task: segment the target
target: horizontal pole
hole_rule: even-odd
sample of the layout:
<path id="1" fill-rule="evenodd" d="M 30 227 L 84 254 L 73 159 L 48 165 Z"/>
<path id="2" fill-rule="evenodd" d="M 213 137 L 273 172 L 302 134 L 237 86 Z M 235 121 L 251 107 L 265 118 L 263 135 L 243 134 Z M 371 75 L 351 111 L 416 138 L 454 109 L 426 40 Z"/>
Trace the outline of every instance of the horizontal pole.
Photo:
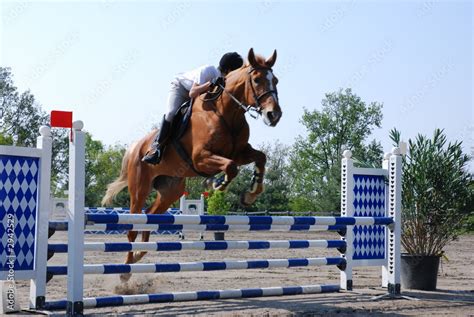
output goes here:
<path id="1" fill-rule="evenodd" d="M 86 224 L 98 223 L 137 224 L 166 224 L 189 225 L 217 224 L 226 225 L 251 225 L 255 224 L 266 225 L 378 225 L 387 225 L 393 223 L 392 217 L 302 217 L 280 216 L 213 216 L 191 215 L 171 215 L 141 214 L 137 215 L 125 214 L 92 214 L 88 213 L 86 216 Z"/>
<path id="2" fill-rule="evenodd" d="M 143 224 L 93 224 L 85 226 L 85 231 L 90 232 L 125 231 L 154 231 L 158 232 L 162 231 L 175 232 L 192 232 L 215 231 L 276 231 L 280 232 L 295 231 L 337 231 L 345 229 L 345 225 L 271 225 L 262 225 L 258 224 L 252 225 L 234 225 L 218 224 L 196 225 L 178 225 Z M 68 227 L 67 222 L 59 222 L 50 222 L 49 227 L 57 231 L 67 231 Z"/>
<path id="3" fill-rule="evenodd" d="M 212 290 L 198 291 L 180 292 L 149 294 L 112 296 L 104 297 L 83 298 L 84 308 L 91 308 L 120 306 L 137 304 L 156 303 L 179 302 L 185 301 L 208 300 L 225 299 L 262 297 L 275 296 L 285 296 L 322 293 L 338 292 L 340 289 L 339 285 L 307 285 L 303 286 L 293 286 L 279 287 L 257 288 L 236 289 L 222 290 Z M 66 310 L 67 300 L 45 302 L 45 310 Z"/>
<path id="4" fill-rule="evenodd" d="M 84 244 L 84 251 L 118 252 L 139 251 L 171 251 L 194 250 L 205 250 L 209 251 L 218 250 L 238 250 L 267 249 L 292 249 L 315 248 L 341 248 L 346 246 L 346 242 L 342 240 L 257 240 L 253 241 L 200 241 L 178 242 L 161 242 L 107 243 L 97 242 Z M 67 244 L 48 244 L 48 251 L 56 253 L 67 253 Z"/>
<path id="5" fill-rule="evenodd" d="M 66 221 L 49 221 L 49 229 L 52 229 L 58 231 L 67 231 L 68 229 L 68 222 Z"/>
<path id="6" fill-rule="evenodd" d="M 206 262 L 196 262 L 147 264 L 94 264 L 84 265 L 84 274 L 111 274 L 134 273 L 161 273 L 172 272 L 195 271 L 239 270 L 247 269 L 282 268 L 297 267 L 335 265 L 343 264 L 347 261 L 341 257 L 328 257 L 326 258 L 303 258 L 281 259 L 245 260 Z M 67 266 L 47 266 L 47 273 L 53 275 L 67 275 Z"/>

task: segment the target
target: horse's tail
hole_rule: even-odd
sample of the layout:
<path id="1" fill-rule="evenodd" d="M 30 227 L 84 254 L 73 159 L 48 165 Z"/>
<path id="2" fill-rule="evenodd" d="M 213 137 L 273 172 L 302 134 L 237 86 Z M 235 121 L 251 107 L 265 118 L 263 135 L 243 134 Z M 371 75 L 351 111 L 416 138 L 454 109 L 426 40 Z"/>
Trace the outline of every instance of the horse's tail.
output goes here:
<path id="1" fill-rule="evenodd" d="M 103 206 L 107 205 L 111 205 L 114 199 L 122 189 L 123 189 L 127 186 L 128 178 L 128 163 L 130 155 L 130 147 L 125 153 L 122 161 L 121 172 L 118 178 L 107 186 L 107 191 L 101 202 Z"/>

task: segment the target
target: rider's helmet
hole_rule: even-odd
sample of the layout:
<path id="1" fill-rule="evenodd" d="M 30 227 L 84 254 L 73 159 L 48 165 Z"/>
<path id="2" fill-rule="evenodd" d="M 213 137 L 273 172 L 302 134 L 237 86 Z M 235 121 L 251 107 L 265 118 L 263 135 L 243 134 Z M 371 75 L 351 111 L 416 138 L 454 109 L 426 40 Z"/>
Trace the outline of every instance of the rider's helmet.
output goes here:
<path id="1" fill-rule="evenodd" d="M 219 65 L 220 72 L 227 73 L 236 69 L 240 68 L 243 64 L 243 58 L 236 52 L 229 52 L 225 54 L 224 54 L 220 60 Z"/>

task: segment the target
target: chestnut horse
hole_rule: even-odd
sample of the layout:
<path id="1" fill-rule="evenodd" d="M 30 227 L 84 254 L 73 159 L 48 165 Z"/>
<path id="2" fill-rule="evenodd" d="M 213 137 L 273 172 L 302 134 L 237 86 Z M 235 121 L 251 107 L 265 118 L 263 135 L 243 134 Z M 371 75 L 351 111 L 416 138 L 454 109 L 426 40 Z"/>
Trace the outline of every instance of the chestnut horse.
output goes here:
<path id="1" fill-rule="evenodd" d="M 102 201 L 103 204 L 110 204 L 115 196 L 124 188 L 128 186 L 130 197 L 130 213 L 141 214 L 147 198 L 154 188 L 157 192 L 156 201 L 145 211 L 150 214 L 163 213 L 184 193 L 185 178 L 199 176 L 205 174 L 211 176 L 224 172 L 223 178 L 213 180 L 214 189 L 223 191 L 238 174 L 238 166 L 255 162 L 255 169 L 249 190 L 241 195 L 242 205 L 251 205 L 263 191 L 263 179 L 267 155 L 255 149 L 249 144 L 249 126 L 246 120 L 245 113 L 250 110 L 258 111 L 266 124 L 273 127 L 278 123 L 282 115 L 279 104 L 276 86 L 278 81 L 271 70 L 276 60 L 276 50 L 268 60 L 256 54 L 250 49 L 248 56 L 248 63 L 226 76 L 224 92 L 215 100 L 210 100 L 199 97 L 194 100 L 191 117 L 186 131 L 180 140 L 181 144 L 191 159 L 187 161 L 180 156 L 173 144 L 169 144 L 163 154 L 162 161 L 157 165 L 151 165 L 141 161 L 155 138 L 156 130 L 130 146 L 123 158 L 120 176 L 112 183 L 108 185 L 107 191 Z M 128 252 L 125 263 L 136 263 L 147 253 L 143 252 Z M 129 230 L 128 239 L 131 243 L 136 239 L 138 232 Z M 150 232 L 142 232 L 142 242 L 148 242 Z M 121 279 L 126 280 L 131 276 L 124 274 Z"/>

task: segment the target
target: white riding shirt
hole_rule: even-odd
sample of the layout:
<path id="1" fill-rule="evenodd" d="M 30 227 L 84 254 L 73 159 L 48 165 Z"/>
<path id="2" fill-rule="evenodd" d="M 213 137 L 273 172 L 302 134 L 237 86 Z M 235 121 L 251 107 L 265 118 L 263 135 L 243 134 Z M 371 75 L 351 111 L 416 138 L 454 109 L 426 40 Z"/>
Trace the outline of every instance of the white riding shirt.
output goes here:
<path id="1" fill-rule="evenodd" d="M 215 78 L 222 76 L 221 72 L 215 67 L 210 65 L 204 65 L 200 67 L 190 71 L 178 74 L 177 78 L 183 87 L 189 91 L 190 91 L 194 83 L 201 85 Z"/>

